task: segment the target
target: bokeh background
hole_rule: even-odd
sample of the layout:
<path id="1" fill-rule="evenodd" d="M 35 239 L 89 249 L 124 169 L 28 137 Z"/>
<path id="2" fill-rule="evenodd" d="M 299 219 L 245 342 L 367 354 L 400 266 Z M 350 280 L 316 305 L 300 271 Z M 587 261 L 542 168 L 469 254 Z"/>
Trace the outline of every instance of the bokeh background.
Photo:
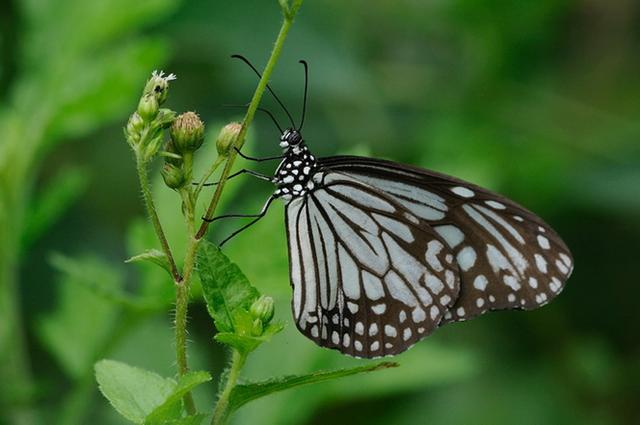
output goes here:
<path id="1" fill-rule="evenodd" d="M 397 359 L 401 368 L 285 392 L 247 405 L 235 418 L 235 424 L 453 424 L 640 424 L 639 266 L 640 212 L 640 5 L 636 0 L 583 0 L 315 1 L 306 1 L 291 32 L 271 83 L 297 118 L 300 114 L 303 84 L 301 57 L 310 62 L 310 95 L 304 137 L 318 156 L 352 153 L 388 158 L 455 175 L 499 191 L 537 212 L 563 236 L 575 257 L 576 269 L 562 296 L 537 312 L 497 312 L 469 322 L 444 327 Z M 91 367 L 97 358 L 114 358 L 169 376 L 174 373 L 171 316 L 172 286 L 162 272 L 123 264 L 124 259 L 156 244 L 143 212 L 132 158 L 121 131 L 151 70 L 161 68 L 177 74 L 167 105 L 176 111 L 197 110 L 206 121 L 213 137 L 221 125 L 242 115 L 221 105 L 247 103 L 257 82 L 250 69 L 228 56 L 241 52 L 262 68 L 281 22 L 276 1 L 253 1 L 3 0 L 0 9 L 0 423 L 124 424 L 97 390 Z M 296 332 L 291 321 L 282 205 L 260 223 L 229 244 L 226 251 L 262 292 L 277 298 L 277 318 L 288 323 L 287 330 L 250 357 L 244 377 L 259 378 L 363 363 L 317 347 Z M 195 288 L 190 327 L 192 368 L 211 370 L 217 379 L 225 364 L 225 352 L 211 339 L 215 331 Z M 233 212 L 257 210 L 271 189 L 267 183 L 239 179 L 228 189 L 224 208 Z M 163 187 L 156 175 L 155 191 L 176 252 L 184 245 L 177 195 Z M 255 154 L 276 154 L 278 133 L 268 119 L 259 115 L 247 148 Z M 197 402 L 201 409 L 213 403 L 216 387 L 212 384 L 198 389 Z M 214 156 L 211 145 L 198 157 L 202 170 Z M 272 99 L 266 96 L 263 104 L 285 120 Z M 219 241 L 231 228 L 218 227 L 211 238 Z"/>

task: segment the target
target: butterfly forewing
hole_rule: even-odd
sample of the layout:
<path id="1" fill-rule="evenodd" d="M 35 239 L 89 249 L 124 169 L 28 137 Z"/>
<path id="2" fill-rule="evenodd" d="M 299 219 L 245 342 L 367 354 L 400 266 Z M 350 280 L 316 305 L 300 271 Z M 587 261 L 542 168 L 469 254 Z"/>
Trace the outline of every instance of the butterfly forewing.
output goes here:
<path id="1" fill-rule="evenodd" d="M 573 260 L 565 244 L 553 230 L 537 216 L 512 201 L 487 190 L 455 178 L 421 169 L 382 160 L 354 157 L 332 157 L 320 161 L 324 169 L 342 173 L 387 193 L 392 199 L 421 220 L 423 227 L 436 232 L 453 252 L 460 274 L 460 293 L 455 303 L 445 315 L 442 323 L 469 319 L 490 310 L 515 309 L 533 309 L 547 303 L 561 291 L 573 268 Z"/>
<path id="2" fill-rule="evenodd" d="M 319 187 L 306 196 L 293 199 L 287 204 L 286 215 L 293 294 L 292 307 L 296 324 L 300 331 L 319 345 L 340 350 L 344 353 L 359 357 L 377 357 L 402 352 L 435 329 L 459 295 L 459 271 L 452 252 L 440 235 L 390 196 L 371 185 L 340 173 L 328 172 L 314 175 Z"/>

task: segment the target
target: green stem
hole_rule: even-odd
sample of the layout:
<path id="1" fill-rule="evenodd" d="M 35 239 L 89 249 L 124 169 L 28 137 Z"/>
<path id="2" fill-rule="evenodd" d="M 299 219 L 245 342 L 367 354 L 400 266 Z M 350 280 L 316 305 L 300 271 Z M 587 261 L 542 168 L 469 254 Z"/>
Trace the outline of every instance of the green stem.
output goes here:
<path id="1" fill-rule="evenodd" d="M 222 172 L 220 180 L 207 211 L 205 215 L 205 219 L 211 219 L 219 202 L 223 190 L 234 163 L 237 153 L 234 147 L 240 149 L 244 142 L 248 128 L 252 122 L 256 111 L 258 107 L 276 63 L 280 55 L 284 42 L 292 24 L 295 15 L 286 11 L 281 28 L 278 35 L 270 57 L 266 65 L 261 78 L 255 91 L 242 123 L 242 127 L 229 151 L 229 156 Z M 202 239 L 208 230 L 209 222 L 204 219 L 196 235 L 196 239 Z M 299 8 L 300 0 L 297 7 Z"/>
<path id="2" fill-rule="evenodd" d="M 180 282 L 182 278 L 179 273 L 168 243 L 160 222 L 151 193 L 146 164 L 142 157 L 142 155 L 136 151 L 136 163 L 138 176 L 147 212 L 153 224 L 157 236 L 160 242 L 163 251 L 166 255 L 169 262 L 171 273 L 175 282 Z"/>
<path id="3" fill-rule="evenodd" d="M 214 162 L 206 174 L 202 178 L 199 182 L 194 192 L 194 200 L 197 201 L 199 197 L 201 191 L 207 181 L 222 163 L 226 159 L 223 155 L 219 155 Z"/>
<path id="4" fill-rule="evenodd" d="M 183 202 L 187 232 L 189 239 L 183 267 L 183 277 L 181 281 L 176 283 L 175 337 L 176 351 L 176 360 L 179 376 L 185 375 L 189 370 L 188 366 L 187 347 L 187 321 L 190 287 L 195 264 L 197 249 L 199 241 L 194 238 L 195 228 L 195 221 L 194 216 L 195 204 L 192 190 L 190 185 L 188 185 L 180 191 Z M 187 392 L 183 398 L 185 408 L 188 414 L 192 415 L 196 413 L 195 404 L 191 392 Z M 184 168 L 186 172 L 187 181 L 190 182 L 192 175 L 192 154 L 184 155 Z"/>
<path id="5" fill-rule="evenodd" d="M 231 363 L 224 388 L 220 396 L 216 405 L 211 423 L 211 425 L 222 425 L 226 423 L 229 416 L 228 408 L 231 394 L 236 384 L 241 370 L 246 360 L 246 354 L 241 353 L 237 350 L 233 348 Z"/>

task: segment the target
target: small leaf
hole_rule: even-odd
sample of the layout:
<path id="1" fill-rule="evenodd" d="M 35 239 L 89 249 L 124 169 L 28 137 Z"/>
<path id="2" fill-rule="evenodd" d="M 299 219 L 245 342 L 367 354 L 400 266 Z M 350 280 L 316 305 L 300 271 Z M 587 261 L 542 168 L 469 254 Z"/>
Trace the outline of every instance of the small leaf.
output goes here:
<path id="1" fill-rule="evenodd" d="M 248 280 L 238 267 L 233 263 L 213 244 L 205 240 L 201 242 L 197 260 L 204 295 L 209 313 L 214 320 L 216 328 L 221 332 L 235 332 L 234 315 L 241 310 L 248 311 L 254 300 L 258 298 L 259 292 L 251 286 Z"/>
<path id="2" fill-rule="evenodd" d="M 111 360 L 100 360 L 95 366 L 96 378 L 102 393 L 122 416 L 135 423 L 142 424 L 145 418 L 155 409 L 163 404 L 174 392 L 177 384 L 174 380 L 164 378 L 155 373 L 141 369 L 119 362 Z"/>
<path id="3" fill-rule="evenodd" d="M 251 401 L 271 394 L 277 392 L 305 385 L 310 384 L 328 381 L 334 379 L 362 373 L 397 367 L 399 364 L 392 362 L 383 362 L 373 365 L 368 365 L 357 367 L 332 371 L 317 372 L 310 374 L 281 377 L 261 382 L 238 385 L 233 389 L 230 397 L 229 412 L 233 412 L 243 405 Z"/>
<path id="4" fill-rule="evenodd" d="M 183 396 L 197 386 L 212 379 L 208 372 L 200 371 L 187 373 L 179 379 L 177 385 L 170 396 L 159 406 L 154 409 L 145 419 L 145 425 L 158 425 L 167 423 L 168 420 L 180 420 L 181 409 L 181 400 Z"/>
<path id="5" fill-rule="evenodd" d="M 166 254 L 156 249 L 149 249 L 143 253 L 129 258 L 130 259 L 125 260 L 125 263 L 148 262 L 155 264 L 159 266 L 164 269 L 171 275 L 171 271 L 169 263 Z"/>
<path id="6" fill-rule="evenodd" d="M 260 336 L 245 335 L 241 335 L 237 333 L 221 332 L 215 335 L 214 339 L 219 342 L 232 347 L 246 354 L 256 349 L 261 344 L 268 341 L 276 334 L 280 332 L 284 329 L 284 325 L 280 323 L 274 323 L 267 326 Z"/>

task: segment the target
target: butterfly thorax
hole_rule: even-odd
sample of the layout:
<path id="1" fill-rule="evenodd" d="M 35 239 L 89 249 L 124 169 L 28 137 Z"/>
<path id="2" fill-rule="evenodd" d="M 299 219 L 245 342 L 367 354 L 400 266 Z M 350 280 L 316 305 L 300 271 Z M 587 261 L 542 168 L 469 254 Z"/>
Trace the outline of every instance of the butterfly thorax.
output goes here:
<path id="1" fill-rule="evenodd" d="M 284 158 L 276 170 L 273 181 L 279 188 L 275 191 L 275 195 L 287 201 L 297 197 L 303 196 L 315 188 L 313 177 L 319 167 L 316 158 L 309 151 L 307 146 L 302 141 L 293 146 L 287 146 Z"/>

